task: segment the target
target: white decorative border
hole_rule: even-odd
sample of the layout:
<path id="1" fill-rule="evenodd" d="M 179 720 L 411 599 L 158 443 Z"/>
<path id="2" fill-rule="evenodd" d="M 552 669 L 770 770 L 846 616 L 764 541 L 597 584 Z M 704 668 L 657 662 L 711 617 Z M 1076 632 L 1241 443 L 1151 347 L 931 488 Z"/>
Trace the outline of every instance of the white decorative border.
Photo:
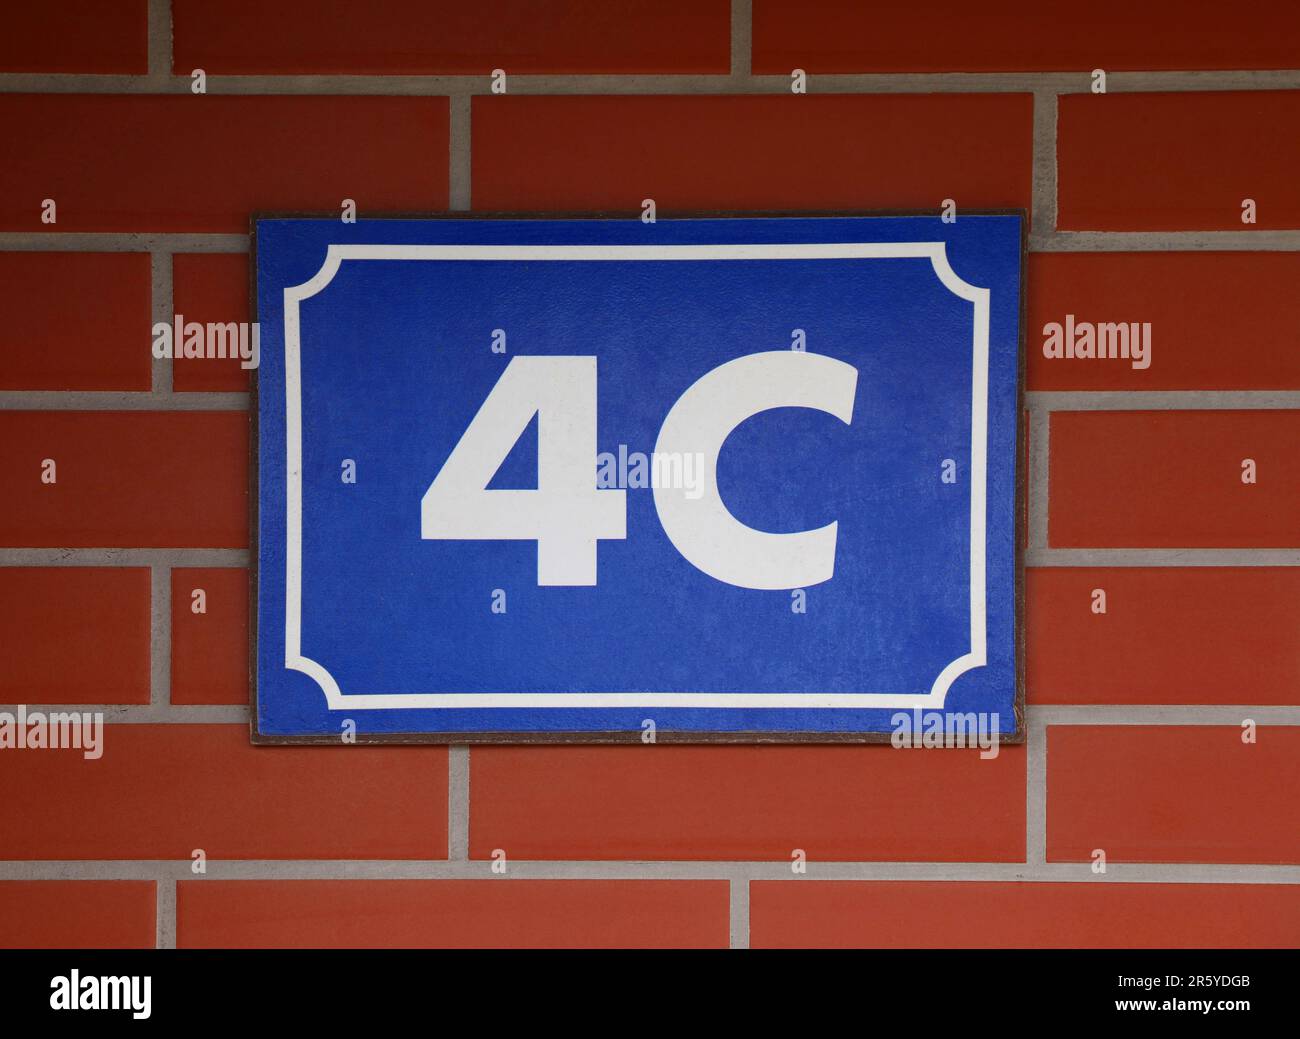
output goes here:
<path id="1" fill-rule="evenodd" d="M 287 487 L 285 666 L 311 677 L 325 694 L 329 709 L 512 708 L 586 708 L 661 707 L 755 709 L 909 709 L 942 707 L 949 688 L 960 675 L 987 663 L 986 578 L 987 410 L 990 290 L 969 285 L 952 270 L 942 241 L 884 244 L 586 245 L 378 245 L 330 244 L 323 267 L 308 282 L 284 289 Z M 302 453 L 299 304 L 327 287 L 345 260 L 567 261 L 627 261 L 883 259 L 928 258 L 942 284 L 959 297 L 974 303 L 971 469 L 970 651 L 949 663 L 936 678 L 928 694 L 603 693 L 477 693 L 345 694 L 325 666 L 301 654 L 301 595 Z"/>

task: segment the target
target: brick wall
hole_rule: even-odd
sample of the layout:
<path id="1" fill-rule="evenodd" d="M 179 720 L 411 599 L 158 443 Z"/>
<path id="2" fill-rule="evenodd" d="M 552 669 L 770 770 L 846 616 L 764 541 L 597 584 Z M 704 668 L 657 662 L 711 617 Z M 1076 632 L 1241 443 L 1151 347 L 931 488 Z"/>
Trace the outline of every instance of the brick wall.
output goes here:
<path id="1" fill-rule="evenodd" d="M 105 755 L 0 750 L 0 945 L 1294 945 L 1300 936 L 1300 281 L 1300 9 L 1290 0 L 1249 6 L 1099 0 L 1067 13 L 1040 2 L 885 5 L 807 0 L 439 1 L 50 0 L 9 5 L 0 54 L 0 703 L 93 705 L 108 714 Z M 247 318 L 247 219 L 252 210 L 335 210 L 349 197 L 364 216 L 388 211 L 609 210 L 788 210 L 1026 206 L 1033 214 L 1028 276 L 1029 531 L 1027 589 L 1028 743 L 981 762 L 975 752 L 855 747 L 555 747 L 251 748 L 247 731 L 247 373 L 212 362 L 153 361 L 148 328 L 178 311 L 203 321 Z M 1041 327 L 1065 318 L 1153 323 L 1152 366 L 1043 358 Z M 40 482 L 44 458 L 57 460 L 58 484 Z M 191 93 L 192 69 L 206 71 L 207 94 Z M 807 72 L 807 94 L 790 92 L 794 68 Z M 45 198 L 56 200 L 57 224 L 41 223 Z M 209 612 L 188 609 L 202 587 Z"/>

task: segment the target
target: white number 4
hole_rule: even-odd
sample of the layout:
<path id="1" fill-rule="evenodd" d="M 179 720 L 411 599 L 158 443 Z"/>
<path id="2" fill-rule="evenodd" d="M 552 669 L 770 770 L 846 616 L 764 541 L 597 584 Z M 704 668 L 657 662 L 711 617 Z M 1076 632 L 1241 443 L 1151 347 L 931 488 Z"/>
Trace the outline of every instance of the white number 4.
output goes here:
<path id="1" fill-rule="evenodd" d="M 421 500 L 421 536 L 425 539 L 476 540 L 536 540 L 538 547 L 538 584 L 588 586 L 597 584 L 597 541 L 626 539 L 625 490 L 596 490 L 595 461 L 597 451 L 596 358 L 592 356 L 517 356 L 513 358 Z M 537 489 L 487 490 L 486 486 L 536 413 L 538 417 Z"/>
<path id="2" fill-rule="evenodd" d="M 597 407 L 596 357 L 586 356 L 517 356 L 513 358 L 421 500 L 421 534 L 424 539 L 469 540 L 535 540 L 538 545 L 538 585 L 591 586 L 597 584 L 597 541 L 626 539 L 626 491 L 596 489 Z M 756 530 L 738 521 L 723 504 L 716 482 L 716 464 L 723 444 L 734 428 L 760 412 L 779 407 L 813 408 L 851 423 L 857 372 L 852 366 L 824 355 L 795 351 L 769 351 L 744 356 L 717 367 L 694 383 L 673 405 L 659 435 L 655 453 L 696 457 L 704 467 L 696 490 L 659 486 L 654 489 L 656 508 L 667 537 L 694 567 L 722 582 L 753 589 L 784 589 L 816 585 L 833 577 L 838 524 L 834 522 L 816 530 L 777 534 Z M 486 486 L 536 413 L 538 420 L 537 489 L 489 491 Z"/>

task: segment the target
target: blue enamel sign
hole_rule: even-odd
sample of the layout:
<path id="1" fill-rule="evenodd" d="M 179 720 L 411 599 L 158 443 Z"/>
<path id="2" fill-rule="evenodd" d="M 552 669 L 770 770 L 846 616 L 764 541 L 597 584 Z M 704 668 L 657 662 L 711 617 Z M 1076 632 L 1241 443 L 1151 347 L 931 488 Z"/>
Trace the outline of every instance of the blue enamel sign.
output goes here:
<path id="1" fill-rule="evenodd" d="M 256 224 L 256 305 L 262 340 L 256 402 L 255 739 L 545 740 L 875 740 L 941 715 L 974 718 L 1005 740 L 1020 737 L 1018 509 L 1022 217 L 1002 214 L 898 217 L 623 219 L 260 219 Z"/>

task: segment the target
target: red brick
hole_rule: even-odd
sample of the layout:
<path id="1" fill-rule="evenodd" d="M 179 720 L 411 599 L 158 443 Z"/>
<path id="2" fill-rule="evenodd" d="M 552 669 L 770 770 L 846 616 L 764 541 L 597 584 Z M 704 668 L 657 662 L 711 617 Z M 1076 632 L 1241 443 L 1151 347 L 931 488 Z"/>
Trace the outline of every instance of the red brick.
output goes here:
<path id="1" fill-rule="evenodd" d="M 755 948 L 1202 948 L 1293 947 L 1300 928 L 1300 885 L 1111 883 L 1101 880 L 1073 883 L 764 881 L 751 883 L 751 946 Z"/>
<path id="2" fill-rule="evenodd" d="M 42 0 L 35 2 L 8 4 L 4 12 L 4 30 L 0 37 L 0 72 L 107 73 L 139 74 L 147 72 L 147 0 Z"/>
<path id="3" fill-rule="evenodd" d="M 183 316 L 185 322 L 250 322 L 249 258 L 243 254 L 174 254 L 173 259 L 173 306 L 175 314 Z M 176 358 L 173 362 L 173 389 L 179 391 L 224 391 L 247 392 L 250 384 L 250 370 L 242 368 L 239 357 L 194 359 Z"/>
<path id="4" fill-rule="evenodd" d="M 476 97 L 473 102 L 473 205 L 478 210 L 543 209 L 609 210 L 639 213 L 643 198 L 655 198 L 660 214 L 693 210 L 937 208 L 949 197 L 965 208 L 1028 207 L 1031 181 L 1032 102 L 1029 95 L 768 96 Z"/>
<path id="5" fill-rule="evenodd" d="M 1027 697 L 1032 704 L 1300 704 L 1300 567 L 1198 568 L 1029 568 L 1026 572 Z M 1105 590 L 1107 612 L 1102 615 L 1092 613 L 1092 591 Z"/>
<path id="6" fill-rule="evenodd" d="M 469 5 L 450 0 L 372 0 L 361 9 L 346 0 L 290 0 L 269 5 L 255 0 L 173 0 L 174 70 L 185 75 L 198 66 L 212 73 L 476 74 L 486 76 L 498 67 L 510 74 L 545 73 L 727 73 L 730 65 L 730 6 L 727 0 L 622 0 L 616 5 L 597 0 L 483 0 Z"/>
<path id="7" fill-rule="evenodd" d="M 724 881 L 592 881 L 487 879 L 467 881 L 184 881 L 178 885 L 177 947 L 384 948 L 591 948 L 655 947 L 726 948 L 729 936 L 728 882 Z"/>
<path id="8" fill-rule="evenodd" d="M 1054 547 L 1240 547 L 1259 548 L 1300 546 L 1300 457 L 1294 449 L 1300 441 L 1300 410 L 1203 411 L 1053 412 L 1049 440 L 1049 543 Z M 1257 484 L 1243 484 L 1242 460 L 1253 459 L 1257 465 Z"/>
<path id="9" fill-rule="evenodd" d="M 0 229 L 34 231 L 201 231 L 247 233 L 251 213 L 281 210 L 339 213 L 342 199 L 355 199 L 360 214 L 445 208 L 447 197 L 447 99 L 433 97 L 62 95 L 0 95 L 0 135 L 6 140 L 6 161 L 0 168 Z M 41 225 L 41 204 L 47 197 L 57 201 L 58 225 Z"/>
<path id="10" fill-rule="evenodd" d="M 1097 0 L 1075 17 L 1032 0 L 1002 0 L 978 5 L 934 4 L 889 5 L 853 3 L 842 0 L 758 0 L 753 6 L 753 64 L 755 73 L 787 73 L 797 66 L 812 72 L 957 72 L 1078 71 L 1082 77 L 1097 66 L 1109 70 L 1286 69 L 1298 66 L 1294 41 L 1300 32 L 1300 17 L 1292 0 L 1268 0 L 1251 6 L 1248 16 L 1228 5 L 1167 0 L 1135 6 L 1130 0 Z"/>
<path id="11" fill-rule="evenodd" d="M 38 412 L 0 411 L 0 495 L 9 506 L 0 512 L 0 545 L 28 547 L 247 547 L 248 415 L 243 412 Z M 47 457 L 57 463 L 57 484 L 41 483 L 42 463 Z"/>
<path id="12" fill-rule="evenodd" d="M 249 592 L 247 571 L 242 568 L 212 569 L 178 568 L 172 570 L 172 621 L 171 702 L 177 704 L 247 704 L 249 696 Z M 204 590 L 206 614 L 193 613 L 193 591 Z"/>
<path id="13" fill-rule="evenodd" d="M 486 858 L 499 847 L 512 859 L 790 860 L 793 849 L 803 849 L 809 860 L 1022 861 L 1024 853 L 1025 783 L 1023 747 L 1003 747 L 997 759 L 981 760 L 977 751 L 897 749 L 883 745 L 862 747 L 475 747 L 471 757 L 471 858 Z"/>
<path id="14" fill-rule="evenodd" d="M 6 317 L 0 328 L 0 390 L 78 390 L 145 391 L 151 389 L 150 318 L 150 261 L 148 255 L 128 253 L 90 254 L 52 252 L 0 252 L 0 309 Z"/>
<path id="15" fill-rule="evenodd" d="M 1065 230 L 1109 230 L 1154 231 L 1300 228 L 1300 191 L 1296 191 L 1294 171 L 1300 163 L 1300 92 L 1256 92 L 1076 95 L 1060 97 L 1058 126 L 1059 228 Z M 1249 197 L 1257 203 L 1257 224 L 1243 225 L 1241 203 Z"/>
<path id="16" fill-rule="evenodd" d="M 1300 783 L 1300 727 L 1260 727 L 1256 745 L 1242 743 L 1243 730 L 1236 726 L 1051 726 L 1048 731 L 1047 858 L 1055 862 L 1089 862 L 1094 849 L 1103 849 L 1109 862 L 1171 862 L 1300 864 L 1300 804 L 1293 795 Z"/>
<path id="17" fill-rule="evenodd" d="M 0 568 L 0 631 L 4 631 L 4 663 L 0 670 L 0 702 L 49 704 L 106 703 L 147 704 L 150 698 L 150 574 L 146 568 L 5 568 Z"/>
<path id="18" fill-rule="evenodd" d="M 1277 348 L 1300 323 L 1300 254 L 1292 253 L 1041 253 L 1030 255 L 1027 283 L 1027 388 L 1031 390 L 1300 390 L 1300 351 Z M 1140 371 L 1128 360 L 1050 359 L 1043 357 L 1044 327 L 1048 322 L 1064 323 L 1068 313 L 1078 322 L 1151 322 L 1151 366 Z"/>
<path id="19" fill-rule="evenodd" d="M 444 748 L 363 746 L 254 748 L 245 725 L 120 723 L 105 726 L 102 758 L 87 761 L 80 750 L 12 751 L 0 755 L 0 832 L 6 833 L 0 856 L 7 859 L 190 859 L 193 849 L 204 849 L 209 859 L 445 858 L 447 753 Z"/>
<path id="20" fill-rule="evenodd" d="M 153 948 L 155 944 L 155 884 L 151 881 L 2 881 L 0 890 L 0 948 L 99 949 Z"/>

